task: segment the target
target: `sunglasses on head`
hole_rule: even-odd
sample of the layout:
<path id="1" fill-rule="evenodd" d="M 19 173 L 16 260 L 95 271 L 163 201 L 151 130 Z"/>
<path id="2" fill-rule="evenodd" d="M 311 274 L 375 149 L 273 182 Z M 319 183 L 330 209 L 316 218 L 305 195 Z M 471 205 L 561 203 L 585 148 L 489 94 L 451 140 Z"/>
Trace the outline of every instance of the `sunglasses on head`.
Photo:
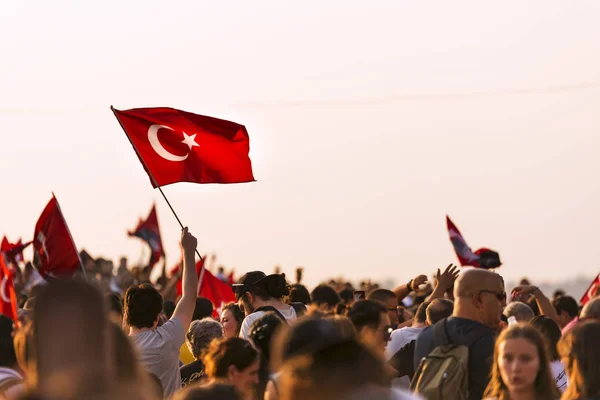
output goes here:
<path id="1" fill-rule="evenodd" d="M 490 290 L 480 290 L 479 293 L 487 293 L 495 295 L 497 299 L 501 302 L 506 301 L 507 297 L 507 296 L 506 292 L 498 292 Z"/>

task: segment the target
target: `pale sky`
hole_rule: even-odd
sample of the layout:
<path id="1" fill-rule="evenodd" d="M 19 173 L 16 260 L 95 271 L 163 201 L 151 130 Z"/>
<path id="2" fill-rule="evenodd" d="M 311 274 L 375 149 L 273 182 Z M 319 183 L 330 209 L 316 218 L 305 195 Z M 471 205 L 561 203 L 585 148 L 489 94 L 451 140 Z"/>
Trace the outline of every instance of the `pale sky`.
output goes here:
<path id="1" fill-rule="evenodd" d="M 508 281 L 526 275 L 535 280 L 560 280 L 579 275 L 596 275 L 600 266 L 600 157 L 600 1 L 480 1 L 340 1 L 83 1 L 1 0 L 0 5 L 0 163 L 3 189 L 0 230 L 11 238 L 31 239 L 37 218 L 54 190 L 79 248 L 86 248 L 93 256 L 140 258 L 142 243 L 125 235 L 156 201 L 169 266 L 178 260 L 179 226 L 157 191 L 153 190 L 142 167 L 109 108 L 167 106 L 234 121 L 248 127 L 256 183 L 236 185 L 173 184 L 163 189 L 184 222 L 198 238 L 200 253 L 216 252 L 222 263 L 241 272 L 280 265 L 292 278 L 294 266 L 303 265 L 309 285 L 332 276 L 403 280 L 456 261 L 444 224 L 448 212 L 473 249 L 483 246 L 498 250 L 504 263 L 500 271 Z"/>

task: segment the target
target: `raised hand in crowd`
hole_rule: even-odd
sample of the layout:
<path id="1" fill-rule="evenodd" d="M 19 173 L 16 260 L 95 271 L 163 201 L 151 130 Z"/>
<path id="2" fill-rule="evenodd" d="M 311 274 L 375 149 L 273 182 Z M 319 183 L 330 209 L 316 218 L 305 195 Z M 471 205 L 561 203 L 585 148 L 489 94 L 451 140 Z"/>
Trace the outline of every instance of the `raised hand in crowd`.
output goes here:
<path id="1" fill-rule="evenodd" d="M 393 293 L 394 292 L 399 302 L 401 301 L 413 291 L 418 289 L 420 285 L 427 283 L 427 276 L 422 274 L 412 279 L 407 283 L 403 285 L 400 285 L 393 289 Z"/>
<path id="2" fill-rule="evenodd" d="M 455 282 L 459 275 L 459 270 L 457 266 L 450 264 L 444 271 L 442 274 L 439 268 L 436 274 L 436 286 L 434 290 L 427 300 L 427 301 L 431 301 L 437 298 L 441 298 L 453 288 Z"/>
<path id="3" fill-rule="evenodd" d="M 522 301 L 521 299 L 527 298 L 529 296 L 534 296 L 539 309 L 541 314 L 545 315 L 553 319 L 561 327 L 561 323 L 555 308 L 550 301 L 537 286 L 529 285 L 519 285 L 512 290 L 511 295 L 513 301 Z"/>

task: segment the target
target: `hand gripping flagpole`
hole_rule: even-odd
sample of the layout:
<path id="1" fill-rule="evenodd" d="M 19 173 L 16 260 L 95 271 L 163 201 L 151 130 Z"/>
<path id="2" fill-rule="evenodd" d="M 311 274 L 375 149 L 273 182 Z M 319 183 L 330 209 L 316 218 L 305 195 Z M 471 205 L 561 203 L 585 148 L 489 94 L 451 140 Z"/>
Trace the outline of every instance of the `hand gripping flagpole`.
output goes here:
<path id="1" fill-rule="evenodd" d="M 164 193 L 162 189 L 157 183 L 150 169 L 146 165 L 137 148 L 130 138 L 122 123 L 113 106 L 111 105 L 110 109 L 112 111 L 131 144 L 140 160 L 144 165 L 146 171 L 150 177 L 154 187 L 158 188 L 162 196 L 166 202 L 175 217 L 181 228 L 183 231 L 184 226 L 176 213 L 168 199 Z M 197 292 L 199 293 L 201 286 L 204 274 L 204 259 L 200 254 L 197 248 L 195 250 L 196 255 L 199 257 L 202 264 L 201 272 L 199 277 L 198 282 Z"/>

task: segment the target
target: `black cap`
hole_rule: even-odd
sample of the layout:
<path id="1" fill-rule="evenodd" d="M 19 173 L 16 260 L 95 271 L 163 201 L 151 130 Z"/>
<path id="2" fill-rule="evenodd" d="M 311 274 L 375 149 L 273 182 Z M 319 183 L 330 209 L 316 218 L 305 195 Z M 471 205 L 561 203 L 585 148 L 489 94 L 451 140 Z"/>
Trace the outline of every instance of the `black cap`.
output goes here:
<path id="1" fill-rule="evenodd" d="M 233 284 L 232 288 L 235 294 L 236 301 L 243 295 L 247 292 L 251 292 L 253 287 L 256 287 L 262 283 L 267 276 L 264 272 L 260 271 L 252 271 L 245 274 L 239 279 L 237 284 Z"/>

